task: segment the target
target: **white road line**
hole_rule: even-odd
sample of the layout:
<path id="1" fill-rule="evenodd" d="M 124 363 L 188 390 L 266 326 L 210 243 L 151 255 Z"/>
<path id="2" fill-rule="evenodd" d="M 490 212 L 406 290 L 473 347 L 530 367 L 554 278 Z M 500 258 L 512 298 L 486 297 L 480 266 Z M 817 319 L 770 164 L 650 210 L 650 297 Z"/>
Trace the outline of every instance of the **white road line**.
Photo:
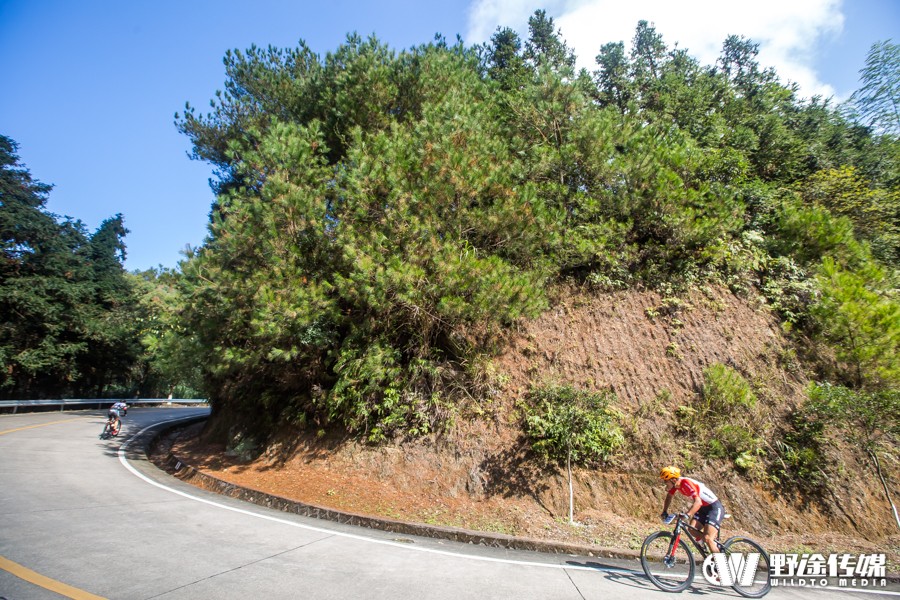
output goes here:
<path id="1" fill-rule="evenodd" d="M 564 565 L 475 556 L 447 551 L 413 546 L 388 540 L 380 540 L 360 535 L 316 527 L 219 503 L 183 492 L 154 481 L 136 470 L 126 459 L 125 452 L 132 440 L 139 436 L 149 429 L 159 425 L 176 421 L 182 419 L 173 419 L 168 421 L 159 422 L 144 429 L 129 438 L 120 448 L 118 452 L 119 460 L 130 472 L 151 485 L 189 499 L 233 512 L 315 532 L 375 543 L 409 550 L 413 550 L 460 558 L 466 558 L 483 561 L 561 569 L 571 569 L 593 571 L 601 570 L 625 574 L 642 574 L 642 572 L 624 569 L 610 568 L 602 568 L 572 565 Z"/>
<path id="2" fill-rule="evenodd" d="M 151 485 L 188 499 L 233 512 L 310 531 L 409 550 L 477 561 L 555 569 L 589 571 L 601 571 L 610 573 L 643 576 L 643 571 L 632 570 L 609 567 L 596 567 L 573 565 L 564 565 L 487 557 L 408 545 L 387 540 L 381 540 L 359 535 L 316 527 L 219 503 L 183 492 L 154 481 L 136 470 L 126 459 L 125 452 L 132 441 L 151 428 L 184 419 L 180 418 L 156 423 L 143 429 L 123 443 L 118 450 L 118 457 L 121 464 L 133 474 Z M 812 590 L 828 592 L 848 592 L 900 596 L 900 592 L 879 591 L 873 590 L 814 588 L 803 588 Z"/>

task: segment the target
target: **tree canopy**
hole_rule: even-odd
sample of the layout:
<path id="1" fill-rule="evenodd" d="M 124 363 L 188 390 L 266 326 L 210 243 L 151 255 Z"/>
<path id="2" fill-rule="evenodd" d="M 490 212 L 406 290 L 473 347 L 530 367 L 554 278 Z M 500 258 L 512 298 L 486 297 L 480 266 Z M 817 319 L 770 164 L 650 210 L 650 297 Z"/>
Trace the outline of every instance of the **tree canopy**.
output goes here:
<path id="1" fill-rule="evenodd" d="M 125 255 L 124 237 L 127 231 L 121 214 L 105 220 L 93 234 L 89 234 L 82 222 L 59 218 L 46 210 L 46 199 L 52 187 L 33 180 L 28 170 L 19 164 L 16 142 L 0 135 L 0 240 L 3 246 L 0 261 L 0 355 L 0 396 L 20 398 L 72 395 L 102 396 L 112 389 L 127 386 L 140 348 L 135 332 L 131 284 L 122 266 Z"/>
<path id="2" fill-rule="evenodd" d="M 843 268 L 856 272 L 897 256 L 896 141 L 819 98 L 805 100 L 757 62 L 758 45 L 740 36 L 727 38 L 717 64 L 705 66 L 667 41 L 650 23 L 638 22 L 630 54 L 621 42 L 600 43 L 596 71 L 575 73 L 575 56 L 544 10 L 530 18 L 528 39 L 501 28 L 481 47 L 437 40 L 398 53 L 376 39 L 350 35 L 340 47 L 321 58 L 301 42 L 296 48 L 234 51 L 225 56 L 227 81 L 206 115 L 189 106 L 175 121 L 194 146 L 194 156 L 218 167 L 217 193 L 207 243 L 185 262 L 179 327 L 191 331 L 214 406 L 236 418 L 250 413 L 261 429 L 285 422 L 339 425 L 375 438 L 445 428 L 478 387 L 480 358 L 491 354 L 504 327 L 547 306 L 547 286 L 569 278 L 607 290 L 636 285 L 680 289 L 714 280 L 742 291 L 757 285 L 786 316 L 832 344 L 848 328 L 826 326 L 830 314 L 843 319 L 870 318 L 844 309 L 832 298 L 795 292 L 827 284 L 830 257 L 841 256 Z M 874 347 L 849 351 L 846 360 L 871 367 L 854 385 L 892 385 L 885 378 L 895 367 L 868 361 Z M 897 306 L 891 286 L 878 285 L 885 302 Z"/>

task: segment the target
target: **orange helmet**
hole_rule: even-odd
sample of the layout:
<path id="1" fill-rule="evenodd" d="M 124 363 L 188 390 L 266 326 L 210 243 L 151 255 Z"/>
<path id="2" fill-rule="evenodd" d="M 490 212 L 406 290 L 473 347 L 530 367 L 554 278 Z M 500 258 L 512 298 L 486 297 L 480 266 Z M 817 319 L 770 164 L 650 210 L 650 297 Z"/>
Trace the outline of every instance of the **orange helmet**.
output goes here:
<path id="1" fill-rule="evenodd" d="M 679 478 L 681 474 L 680 469 L 674 466 L 666 466 L 661 470 L 660 474 L 660 478 L 664 480 L 671 480 Z"/>

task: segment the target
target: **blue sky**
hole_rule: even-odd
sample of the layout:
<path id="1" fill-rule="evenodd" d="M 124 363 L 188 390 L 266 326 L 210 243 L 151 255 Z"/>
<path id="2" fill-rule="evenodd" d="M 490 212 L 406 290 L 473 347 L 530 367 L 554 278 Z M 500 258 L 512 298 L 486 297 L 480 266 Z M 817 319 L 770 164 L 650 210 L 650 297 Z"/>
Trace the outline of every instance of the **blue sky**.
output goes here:
<path id="1" fill-rule="evenodd" d="M 36 179 L 55 186 L 48 200 L 49 211 L 82 220 L 92 232 L 106 218 L 122 212 L 128 229 L 126 268 L 175 267 L 186 245 L 197 246 L 203 242 L 212 194 L 209 188 L 210 166 L 187 158 L 190 144 L 174 127 L 174 116 L 188 101 L 202 111 L 224 83 L 223 57 L 227 49 L 247 49 L 250 45 L 292 47 L 302 38 L 321 57 L 341 44 L 349 32 L 374 35 L 397 50 L 431 41 L 438 32 L 453 40 L 458 33 L 468 45 L 485 41 L 498 26 L 511 26 L 527 36 L 527 20 L 536 8 L 546 8 L 579 58 L 579 65 L 589 68 L 602 43 L 631 40 L 638 18 L 653 22 L 670 48 L 675 42 L 708 64 L 713 62 L 727 34 L 744 35 L 761 44 L 760 63 L 775 67 L 784 80 L 797 81 L 804 96 L 820 94 L 842 100 L 858 88 L 858 73 L 873 42 L 889 39 L 900 42 L 900 0 L 756 0 L 744 3 L 703 0 L 662 1 L 560 0 L 533 2 L 522 0 L 446 0 L 434 3 L 404 0 L 307 2 L 303 1 L 102 1 L 0 0 L 0 55 L 3 59 L 0 101 L 0 133 L 18 142 L 20 159 Z"/>

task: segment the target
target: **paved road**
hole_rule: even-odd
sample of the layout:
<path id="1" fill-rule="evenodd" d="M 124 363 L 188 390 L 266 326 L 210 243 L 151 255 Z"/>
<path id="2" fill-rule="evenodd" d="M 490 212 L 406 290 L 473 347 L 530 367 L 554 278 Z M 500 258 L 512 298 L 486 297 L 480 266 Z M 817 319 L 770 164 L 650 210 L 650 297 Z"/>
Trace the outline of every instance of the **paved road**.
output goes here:
<path id="1" fill-rule="evenodd" d="M 307 599 L 464 600 L 469 598 L 606 600 L 619 598 L 664 600 L 673 597 L 651 588 L 635 562 L 499 550 L 349 527 L 263 509 L 199 490 L 164 474 L 137 452 L 134 436 L 155 423 L 204 414 L 206 409 L 131 408 L 119 439 L 97 440 L 105 418 L 101 411 L 38 413 L 0 416 L 0 597 L 12 600 L 61 598 L 160 599 L 300 598 Z M 896 585 L 892 595 L 785 589 L 776 589 L 766 598 L 880 598 L 900 596 Z M 691 597 L 738 597 L 734 592 L 696 583 Z"/>

